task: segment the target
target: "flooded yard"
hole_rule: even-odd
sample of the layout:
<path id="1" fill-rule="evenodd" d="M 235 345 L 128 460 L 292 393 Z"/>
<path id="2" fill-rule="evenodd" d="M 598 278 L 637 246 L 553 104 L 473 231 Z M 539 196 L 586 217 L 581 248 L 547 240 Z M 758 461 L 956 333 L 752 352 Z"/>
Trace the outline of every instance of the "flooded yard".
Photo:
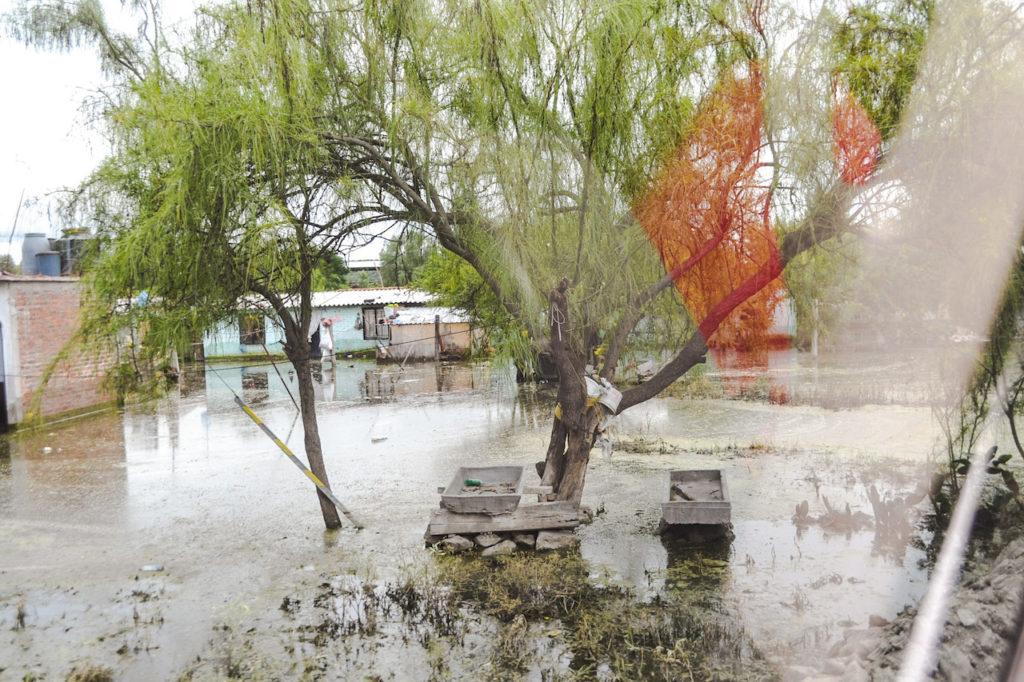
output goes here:
<path id="1" fill-rule="evenodd" d="M 552 387 L 515 384 L 509 372 L 483 364 L 389 366 L 346 359 L 319 372 L 319 422 L 332 489 L 366 528 L 324 532 L 315 496 L 308 482 L 233 402 L 234 390 L 291 449 L 301 454 L 301 426 L 285 386 L 296 389 L 287 367 L 214 365 L 162 400 L 13 436 L 2 443 L 0 473 L 0 680 L 58 679 L 89 666 L 111 669 L 115 679 L 433 679 L 613 677 L 614 669 L 581 659 L 580 623 L 537 611 L 535 618 L 502 620 L 497 603 L 469 603 L 437 575 L 451 568 L 422 542 L 429 515 L 458 466 L 519 465 L 535 484 L 534 462 L 544 457 L 554 400 Z M 938 433 L 928 407 L 912 400 L 874 400 L 886 391 L 869 386 L 839 409 L 796 401 L 671 397 L 650 401 L 618 417 L 609 458 L 594 450 L 582 503 L 596 512 L 593 523 L 579 527 L 581 561 L 560 566 L 606 597 L 619 589 L 643 609 L 680 597 L 741 631 L 732 677 L 770 677 L 789 664 L 814 664 L 851 628 L 867 628 L 871 615 L 888 619 L 920 598 L 926 586 L 925 551 L 931 536 L 918 521 L 928 502 L 911 511 L 906 533 L 877 533 L 867 492 L 873 485 L 882 497 L 908 495 L 925 479 Z M 732 497 L 733 538 L 690 548 L 656 534 L 669 469 L 722 469 Z M 794 354 L 771 374 L 790 395 L 809 395 L 836 374 L 853 386 L 853 367 L 809 368 Z M 506 646 L 517 623 L 525 649 Z M 728 383 L 729 371 L 711 369 L 708 380 Z"/>

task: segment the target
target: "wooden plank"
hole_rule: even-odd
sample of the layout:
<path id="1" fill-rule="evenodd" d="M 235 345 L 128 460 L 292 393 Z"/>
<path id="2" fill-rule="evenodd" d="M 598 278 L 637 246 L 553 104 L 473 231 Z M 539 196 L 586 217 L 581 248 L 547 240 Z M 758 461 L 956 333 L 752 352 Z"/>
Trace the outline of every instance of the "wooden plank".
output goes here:
<path id="1" fill-rule="evenodd" d="M 553 486 L 535 485 L 526 485 L 523 490 L 523 494 L 532 495 L 534 494 L 539 495 L 549 495 L 553 493 Z"/>
<path id="2" fill-rule="evenodd" d="M 451 534 L 519 531 L 565 528 L 574 528 L 580 524 L 578 509 L 572 502 L 561 501 L 542 504 L 520 506 L 517 510 L 509 514 L 494 516 L 483 514 L 462 514 L 440 509 L 433 510 L 427 531 L 427 535 L 442 536 Z"/>

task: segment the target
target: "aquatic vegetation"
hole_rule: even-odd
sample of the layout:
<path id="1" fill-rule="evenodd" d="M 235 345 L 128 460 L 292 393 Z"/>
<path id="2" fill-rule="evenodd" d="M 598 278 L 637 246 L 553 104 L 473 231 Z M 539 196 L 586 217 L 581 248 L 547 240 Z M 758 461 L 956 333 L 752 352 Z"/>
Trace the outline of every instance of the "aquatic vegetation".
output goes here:
<path id="1" fill-rule="evenodd" d="M 570 670 L 575 678 L 674 680 L 680 679 L 733 680 L 774 679 L 775 673 L 756 651 L 741 627 L 721 610 L 696 604 L 686 588 L 690 577 L 722 576 L 728 567 L 725 561 L 699 556 L 673 570 L 676 587 L 650 601 L 640 601 L 631 589 L 595 574 L 593 568 L 577 554 L 517 554 L 491 562 L 475 557 L 452 557 L 443 561 L 439 581 L 449 586 L 465 607 L 491 615 L 504 623 L 498 639 L 499 654 L 492 659 L 515 669 L 522 664 L 513 654 L 521 650 L 528 624 L 532 621 L 558 626 L 553 631 L 571 652 Z"/>

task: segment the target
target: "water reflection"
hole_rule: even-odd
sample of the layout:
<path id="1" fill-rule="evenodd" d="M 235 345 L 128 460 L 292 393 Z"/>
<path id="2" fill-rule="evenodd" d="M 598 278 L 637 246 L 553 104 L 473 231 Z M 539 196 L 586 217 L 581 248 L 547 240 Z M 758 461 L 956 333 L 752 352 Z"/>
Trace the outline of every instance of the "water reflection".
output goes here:
<path id="1" fill-rule="evenodd" d="M 268 373 L 258 368 L 243 367 L 241 373 L 242 400 L 251 406 L 260 404 L 267 401 L 270 398 Z"/>
<path id="2" fill-rule="evenodd" d="M 941 380 L 935 370 L 942 365 L 937 359 L 957 350 L 941 347 L 917 350 L 914 354 L 863 350 L 823 354 L 817 357 L 791 349 L 754 352 L 720 351 L 709 353 L 704 375 L 705 380 L 718 387 L 722 397 L 768 402 L 779 405 L 789 404 L 818 406 L 833 409 L 838 409 L 870 405 L 928 405 L 933 400 L 937 385 Z"/>
<path id="3" fill-rule="evenodd" d="M 510 371 L 504 364 L 476 363 L 418 363 L 404 365 L 379 365 L 373 360 L 343 359 L 339 362 L 310 362 L 311 374 L 318 389 L 315 393 L 318 402 L 363 403 L 383 403 L 426 395 L 471 391 L 493 391 L 512 398 L 517 390 Z M 293 368 L 287 363 L 267 363 L 252 365 L 217 364 L 208 366 L 209 379 L 205 384 L 205 390 L 211 405 L 234 401 L 232 392 L 239 394 L 250 405 L 274 403 L 292 400 L 289 396 L 297 394 L 297 382 Z M 203 390 L 200 384 L 183 391 Z"/>
<path id="4" fill-rule="evenodd" d="M 679 539 L 663 536 L 662 543 L 666 551 L 666 567 L 664 577 L 664 585 L 667 590 L 683 594 L 688 598 L 702 605 L 712 606 L 720 602 L 731 575 L 731 562 L 732 548 L 731 537 L 695 545 Z"/>
<path id="5" fill-rule="evenodd" d="M 390 402 L 403 398 L 432 393 L 446 393 L 458 391 L 469 391 L 491 388 L 494 376 L 500 374 L 500 370 L 494 370 L 489 365 L 435 363 L 431 365 L 420 364 L 405 367 L 394 365 L 384 365 L 365 370 L 364 377 L 360 385 L 362 397 L 371 402 Z"/>
<path id="6" fill-rule="evenodd" d="M 282 597 L 265 586 L 292 585 L 299 567 L 320 564 L 319 570 L 344 572 L 348 558 L 361 569 L 392 575 L 424 557 L 422 535 L 430 510 L 437 506 L 436 486 L 447 483 L 457 465 L 514 463 L 530 470 L 546 447 L 554 396 L 553 386 L 516 385 L 505 368 L 479 364 L 378 366 L 371 361 L 345 360 L 320 369 L 316 394 L 326 464 L 339 497 L 367 524 L 367 531 L 323 534 L 318 506 L 307 482 L 233 402 L 233 391 L 258 404 L 260 418 L 298 454 L 303 431 L 289 395 L 298 385 L 287 365 L 211 365 L 204 380 L 187 374 L 180 391 L 163 400 L 8 440 L 10 456 L 0 447 L 0 588 L 12 589 L 30 567 L 47 566 L 49 585 L 73 585 L 84 572 L 105 590 L 145 563 L 164 563 L 178 590 L 164 630 L 152 633 L 164 671 L 196 653 L 181 640 L 181 631 L 209 633 L 211 607 L 232 598 L 251 605 L 265 595 L 270 606 L 258 617 L 271 619 Z M 623 415 L 621 430 L 669 440 L 675 447 L 662 453 L 619 452 L 591 461 L 584 501 L 599 513 L 594 524 L 579 528 L 584 558 L 649 595 L 663 589 L 735 608 L 760 646 L 787 649 L 841 620 L 863 624 L 871 612 L 890 616 L 919 595 L 925 585 L 919 532 L 878 534 L 868 496 L 872 484 L 882 502 L 906 497 L 921 476 L 909 463 L 878 464 L 893 452 L 922 453 L 928 448 L 927 410 L 865 409 L 836 412 L 742 401 L 654 400 Z M 690 548 L 656 536 L 667 470 L 711 467 L 726 471 L 733 500 L 734 540 Z M 801 530 L 791 521 L 796 505 L 807 500 L 809 516 L 826 515 L 825 496 L 834 510 L 870 515 L 872 525 L 839 533 L 814 523 Z M 58 622 L 51 632 L 60 644 L 84 638 L 77 626 L 68 636 Z M 803 358 L 796 358 L 788 391 L 800 394 Z M 34 646 L 41 652 L 50 644 L 42 636 Z"/>
<path id="7" fill-rule="evenodd" d="M 124 441 L 119 414 L 108 413 L 57 428 L 35 430 L 2 439 L 3 448 L 8 454 L 0 462 L 0 516 L 19 519 L 67 524 L 105 524 L 118 521 L 124 512 L 127 489 L 127 474 Z"/>

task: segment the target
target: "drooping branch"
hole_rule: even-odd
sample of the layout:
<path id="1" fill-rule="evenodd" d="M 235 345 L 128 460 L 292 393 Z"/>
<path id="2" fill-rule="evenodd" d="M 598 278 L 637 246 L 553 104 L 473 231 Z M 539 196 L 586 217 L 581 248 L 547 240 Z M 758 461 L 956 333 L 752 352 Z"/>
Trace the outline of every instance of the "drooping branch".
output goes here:
<path id="1" fill-rule="evenodd" d="M 455 230 L 455 226 L 461 222 L 468 225 L 481 219 L 446 210 L 444 201 L 424 172 L 413 151 L 407 144 L 396 142 L 401 148 L 401 163 L 385 154 L 386 145 L 379 140 L 358 136 L 325 134 L 324 138 L 339 155 L 354 148 L 359 149 L 362 159 L 357 166 L 339 157 L 339 161 L 343 166 L 342 170 L 354 178 L 368 182 L 393 198 L 405 208 L 404 212 L 394 212 L 395 217 L 400 215 L 410 221 L 429 226 L 441 246 L 469 263 L 477 272 L 511 317 L 529 329 L 532 325 L 523 313 L 521 306 L 498 278 L 493 268 L 489 267 L 478 250 L 468 246 Z M 370 173 L 364 163 L 369 163 L 380 172 Z M 415 188 L 421 188 L 426 197 Z"/>

